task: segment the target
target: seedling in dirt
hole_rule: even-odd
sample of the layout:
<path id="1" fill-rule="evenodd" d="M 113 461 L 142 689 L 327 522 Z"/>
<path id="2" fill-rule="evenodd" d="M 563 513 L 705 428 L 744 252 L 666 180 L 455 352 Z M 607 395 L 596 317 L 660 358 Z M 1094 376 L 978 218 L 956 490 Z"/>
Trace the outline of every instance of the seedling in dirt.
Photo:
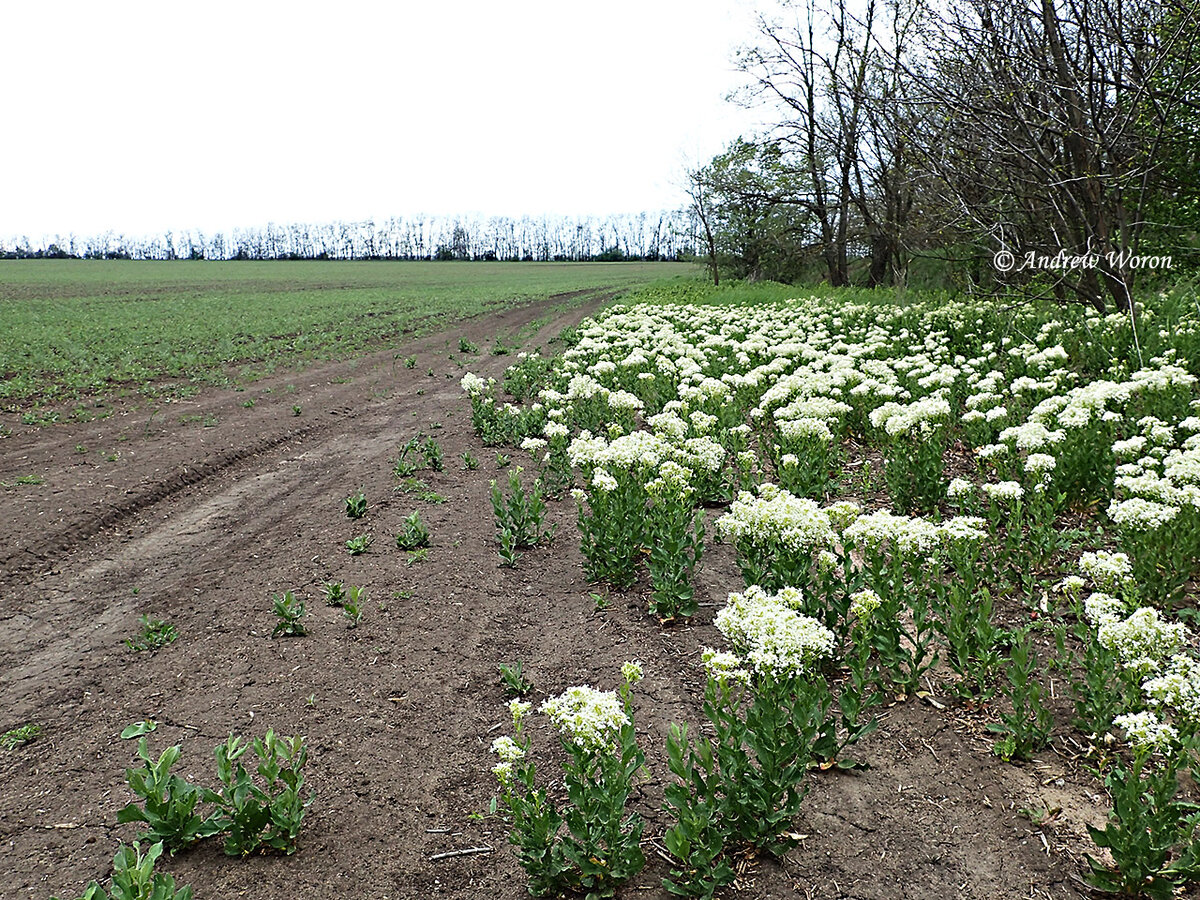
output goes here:
<path id="1" fill-rule="evenodd" d="M 307 634 L 306 629 L 301 620 L 305 614 L 305 606 L 302 600 L 295 597 L 291 591 L 286 591 L 282 597 L 274 596 L 274 612 L 279 620 L 272 632 L 272 638 L 282 635 L 293 636 L 303 636 Z"/>
<path id="2" fill-rule="evenodd" d="M 39 485 L 44 484 L 45 480 L 42 476 L 34 475 L 24 475 L 16 478 L 12 484 L 4 482 L 0 482 L 5 487 L 10 487 L 14 484 L 17 485 Z"/>
<path id="3" fill-rule="evenodd" d="M 428 526 L 420 519 L 419 511 L 415 511 L 404 519 L 402 529 L 395 538 L 398 549 L 405 550 L 415 550 L 428 546 L 430 539 L 430 532 Z"/>
<path id="4" fill-rule="evenodd" d="M 170 771 L 179 758 L 182 749 L 178 745 L 165 749 L 156 761 L 147 750 L 147 740 L 143 733 L 139 735 L 137 753 L 144 765 L 143 769 L 126 769 L 126 779 L 131 790 L 141 802 L 131 802 L 117 813 L 117 823 L 142 822 L 148 827 L 140 837 L 163 843 L 173 853 L 201 839 L 217 833 L 219 829 L 212 816 L 204 817 L 197 813 L 197 806 L 206 799 L 205 792 Z M 132 726 L 121 733 L 123 737 L 138 735 L 141 728 Z"/>
<path id="5" fill-rule="evenodd" d="M 439 443 L 431 437 L 426 437 L 421 445 L 421 451 L 424 455 L 427 466 L 435 472 L 442 471 L 444 467 L 443 458 L 443 452 Z M 440 424 L 435 423 L 432 427 L 437 428 L 441 428 Z"/>
<path id="6" fill-rule="evenodd" d="M 503 343 L 502 339 L 498 336 L 495 340 L 495 342 L 491 352 L 495 356 L 499 356 L 508 355 L 510 352 L 510 348 Z"/>
<path id="7" fill-rule="evenodd" d="M 363 534 L 346 541 L 346 546 L 351 556 L 367 553 L 373 541 L 372 535 L 368 534 Z"/>
<path id="8" fill-rule="evenodd" d="M 7 751 L 12 751 L 37 739 L 42 734 L 42 727 L 34 723 L 28 723 L 22 726 L 9 730 L 0 736 L 0 745 Z"/>
<path id="9" fill-rule="evenodd" d="M 593 601 L 595 612 L 600 612 L 606 610 L 610 603 L 610 597 L 606 594 L 602 594 L 595 592 L 589 592 L 589 598 Z"/>
<path id="10" fill-rule="evenodd" d="M 417 358 L 414 354 L 405 358 L 404 363 L 405 368 L 410 370 L 416 368 Z"/>
<path id="11" fill-rule="evenodd" d="M 427 374 L 428 377 L 434 377 L 435 373 L 433 368 L 432 367 L 428 369 Z"/>
<path id="12" fill-rule="evenodd" d="M 458 346 L 459 352 L 465 354 L 473 354 L 478 353 L 479 349 L 477 345 L 464 337 L 459 338 Z"/>
<path id="13" fill-rule="evenodd" d="M 422 563 L 428 560 L 428 548 L 423 548 L 410 552 L 407 557 L 406 566 L 411 566 L 417 563 Z"/>
<path id="14" fill-rule="evenodd" d="M 151 619 L 149 615 L 141 615 L 139 619 L 141 626 L 141 632 L 134 638 L 126 639 L 125 644 L 134 652 L 148 651 L 152 652 L 174 642 L 179 636 L 174 626 L 167 622 L 162 620 Z"/>
<path id="15" fill-rule="evenodd" d="M 464 470 L 474 470 L 478 468 L 479 464 L 479 460 L 468 451 L 464 451 L 461 455 Z"/>
<path id="16" fill-rule="evenodd" d="M 143 856 L 140 843 L 135 841 L 132 846 L 122 845 L 114 857 L 110 892 L 106 893 L 97 881 L 90 882 L 79 900 L 193 900 L 193 891 L 190 885 L 176 890 L 174 878 L 170 874 L 154 872 L 154 866 L 164 850 L 162 842 L 153 843 Z"/>
<path id="17" fill-rule="evenodd" d="M 202 427 L 208 428 L 217 426 L 219 419 L 215 414 L 210 414 L 205 415 L 202 421 Z"/>
<path id="18" fill-rule="evenodd" d="M 299 416 L 302 414 L 302 410 L 301 405 L 297 404 L 292 406 L 292 411 L 294 416 Z"/>
<path id="19" fill-rule="evenodd" d="M 290 855 L 296 851 L 296 842 L 304 815 L 315 796 L 303 797 L 302 790 L 305 782 L 302 770 L 307 760 L 307 746 L 303 737 L 279 738 L 269 729 L 263 739 L 255 739 L 249 746 L 234 734 L 216 750 L 218 777 L 222 784 L 220 792 L 209 792 L 209 798 L 219 806 L 214 818 L 220 831 L 226 833 L 224 851 L 228 856 L 243 857 L 260 849 L 280 850 Z M 258 783 L 242 764 L 242 758 L 252 748 L 259 761 L 255 769 L 262 782 Z"/>
<path id="20" fill-rule="evenodd" d="M 496 464 L 497 468 L 504 469 L 510 465 L 511 461 L 511 456 L 498 452 L 496 453 Z"/>
<path id="21" fill-rule="evenodd" d="M 243 408 L 253 408 L 256 402 L 254 398 L 249 398 L 242 403 Z"/>
<path id="22" fill-rule="evenodd" d="M 306 702 L 309 707 L 315 707 L 315 693 L 310 693 L 310 695 L 306 698 Z"/>
<path id="23" fill-rule="evenodd" d="M 345 498 L 345 508 L 347 517 L 353 519 L 361 518 L 366 514 L 367 508 L 367 502 L 364 491 L 360 489 L 360 491 Z"/>
<path id="24" fill-rule="evenodd" d="M 331 581 L 326 583 L 322 586 L 325 592 L 325 601 L 327 605 L 334 606 L 341 606 L 346 596 L 343 583 Z"/>
<path id="25" fill-rule="evenodd" d="M 75 448 L 77 454 L 85 454 L 88 452 L 86 446 L 82 444 L 77 444 Z"/>
<path id="26" fill-rule="evenodd" d="M 532 689 L 533 685 L 531 681 L 525 677 L 521 660 L 514 663 L 501 663 L 498 667 L 501 683 L 507 695 L 515 697 L 522 697 Z"/>
<path id="27" fill-rule="evenodd" d="M 362 605 L 366 603 L 366 589 L 358 586 L 350 586 L 348 595 L 343 604 L 343 613 L 349 620 L 349 628 L 355 628 L 361 622 L 363 615 Z"/>

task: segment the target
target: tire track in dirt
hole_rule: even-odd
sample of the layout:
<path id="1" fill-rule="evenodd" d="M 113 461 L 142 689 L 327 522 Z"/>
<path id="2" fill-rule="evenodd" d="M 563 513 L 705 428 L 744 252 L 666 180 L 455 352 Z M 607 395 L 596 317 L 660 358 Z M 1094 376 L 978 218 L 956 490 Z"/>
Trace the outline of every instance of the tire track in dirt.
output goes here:
<path id="1" fill-rule="evenodd" d="M 353 403 L 336 404 L 322 410 L 325 417 L 320 421 L 309 421 L 299 427 L 272 428 L 273 433 L 233 441 L 230 448 L 199 458 L 182 458 L 172 472 L 151 474 L 148 484 L 125 490 L 125 499 L 104 505 L 91 514 L 78 510 L 67 513 L 60 527 L 20 529 L 14 539 L 6 540 L 0 550 L 0 587 L 10 585 L 39 568 L 43 569 L 85 545 L 104 530 L 115 527 L 177 493 L 263 455 L 290 441 L 304 440 L 334 426 L 328 419 L 357 416 Z M 508 330 L 526 327 L 543 309 L 585 297 L 589 300 L 559 315 L 538 330 L 544 331 L 576 324 L 616 294 L 609 288 L 558 294 L 546 300 L 467 321 L 450 331 L 427 336 L 400 350 L 420 353 L 447 339 L 477 328 L 484 322 L 501 321 Z M 96 428 L 61 426 L 71 430 L 66 437 L 55 435 L 46 442 L 45 454 L 62 462 L 70 445 L 96 445 L 96 432 L 107 426 L 100 422 Z M 321 375 L 335 379 L 345 376 L 334 374 L 359 365 L 364 358 L 319 367 L 303 373 L 288 373 L 269 380 L 274 383 Z M 389 350 L 366 357 L 366 364 L 377 370 L 388 363 L 394 368 L 397 350 Z M 236 393 L 215 406 L 205 397 L 205 409 L 217 409 L 207 415 L 228 414 L 242 399 Z M 331 399 L 343 392 L 329 391 Z"/>

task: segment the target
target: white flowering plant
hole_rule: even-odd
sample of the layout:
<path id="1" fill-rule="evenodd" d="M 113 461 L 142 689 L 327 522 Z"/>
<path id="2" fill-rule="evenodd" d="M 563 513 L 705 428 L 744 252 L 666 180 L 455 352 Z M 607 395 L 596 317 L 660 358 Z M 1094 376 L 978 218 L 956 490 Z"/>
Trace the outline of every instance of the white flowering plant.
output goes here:
<path id="1" fill-rule="evenodd" d="M 945 497 L 944 454 L 947 444 L 951 410 L 949 402 L 941 396 L 930 396 L 904 406 L 894 403 L 886 403 L 871 414 L 871 423 L 877 430 L 885 460 L 885 480 L 893 503 L 902 513 L 932 512 Z"/>
<path id="2" fill-rule="evenodd" d="M 828 515 L 814 500 L 796 497 L 773 484 L 763 484 L 756 495 L 744 492 L 732 503 L 727 514 L 717 521 L 717 534 L 733 540 L 739 566 L 747 585 L 758 585 L 774 591 L 787 585 L 804 589 L 813 584 L 817 558 L 822 551 L 833 550 L 837 544 L 837 535 Z"/>
<path id="3" fill-rule="evenodd" d="M 1143 599 L 1156 605 L 1167 607 L 1177 604 L 1183 596 L 1184 587 L 1193 573 L 1200 571 L 1200 508 L 1184 500 L 1176 505 L 1138 497 L 1111 502 L 1106 512 L 1118 531 L 1122 550 L 1130 557 L 1133 577 L 1138 584 Z"/>
<path id="4" fill-rule="evenodd" d="M 635 776 L 644 768 L 644 755 L 636 743 L 631 687 L 643 677 L 640 664 L 626 663 L 622 670 L 623 682 L 616 693 L 578 685 L 544 702 L 540 709 L 556 727 L 568 760 L 562 766 L 568 801 L 560 808 L 545 787 L 539 787 L 525 722 L 531 706 L 518 700 L 510 703 L 516 737 L 501 736 L 491 746 L 501 761 L 492 768 L 513 821 L 509 836 L 529 877 L 529 890 L 533 896 L 552 896 L 568 891 L 586 892 L 589 897 L 607 898 L 644 867 L 645 859 L 640 844 L 644 823 L 640 816 L 625 809 Z"/>

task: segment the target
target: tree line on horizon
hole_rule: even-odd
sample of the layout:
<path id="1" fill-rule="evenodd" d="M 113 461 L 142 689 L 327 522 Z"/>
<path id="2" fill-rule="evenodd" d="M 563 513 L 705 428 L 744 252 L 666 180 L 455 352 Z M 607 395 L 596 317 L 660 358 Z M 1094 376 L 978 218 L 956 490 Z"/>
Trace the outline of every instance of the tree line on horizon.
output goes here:
<path id="1" fill-rule="evenodd" d="M 697 219 L 689 210 L 603 216 L 482 217 L 444 216 L 390 217 L 383 221 L 276 224 L 206 233 L 198 230 L 171 231 L 139 238 L 113 232 L 90 236 L 58 235 L 33 241 L 26 237 L 0 241 L 0 259 L 257 260 L 598 261 L 671 261 L 693 257 L 700 247 Z"/>
<path id="2" fill-rule="evenodd" d="M 713 280 L 726 276 L 869 286 L 938 286 L 983 293 L 1012 291 L 1106 308 L 1129 309 L 1135 287 L 1147 272 L 1137 261 L 1171 256 L 1174 272 L 1200 270 L 1200 0 L 774 0 L 761 0 L 756 38 L 738 56 L 748 82 L 743 101 L 767 106 L 775 126 L 738 139 L 710 161 L 688 171 L 688 192 Z M 999 250 L 1017 260 L 1007 273 L 993 263 Z M 1051 260 L 1047 266 L 1023 266 L 1025 259 Z"/>

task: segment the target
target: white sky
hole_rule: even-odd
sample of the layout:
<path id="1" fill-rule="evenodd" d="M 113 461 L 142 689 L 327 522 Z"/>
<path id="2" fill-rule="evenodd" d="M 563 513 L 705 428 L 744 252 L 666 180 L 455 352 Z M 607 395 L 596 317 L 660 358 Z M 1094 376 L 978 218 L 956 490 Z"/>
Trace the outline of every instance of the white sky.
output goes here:
<path id="1" fill-rule="evenodd" d="M 521 0 L 284 2 L 9 0 L 0 27 L 0 236 L 99 233 L 107 229 L 138 235 L 193 228 L 211 231 L 261 224 L 431 214 L 602 214 L 680 207 L 683 165 L 707 160 L 737 135 L 751 131 L 763 113 L 740 109 L 723 98 L 745 80 L 733 69 L 733 51 L 753 33 L 749 0 Z"/>

